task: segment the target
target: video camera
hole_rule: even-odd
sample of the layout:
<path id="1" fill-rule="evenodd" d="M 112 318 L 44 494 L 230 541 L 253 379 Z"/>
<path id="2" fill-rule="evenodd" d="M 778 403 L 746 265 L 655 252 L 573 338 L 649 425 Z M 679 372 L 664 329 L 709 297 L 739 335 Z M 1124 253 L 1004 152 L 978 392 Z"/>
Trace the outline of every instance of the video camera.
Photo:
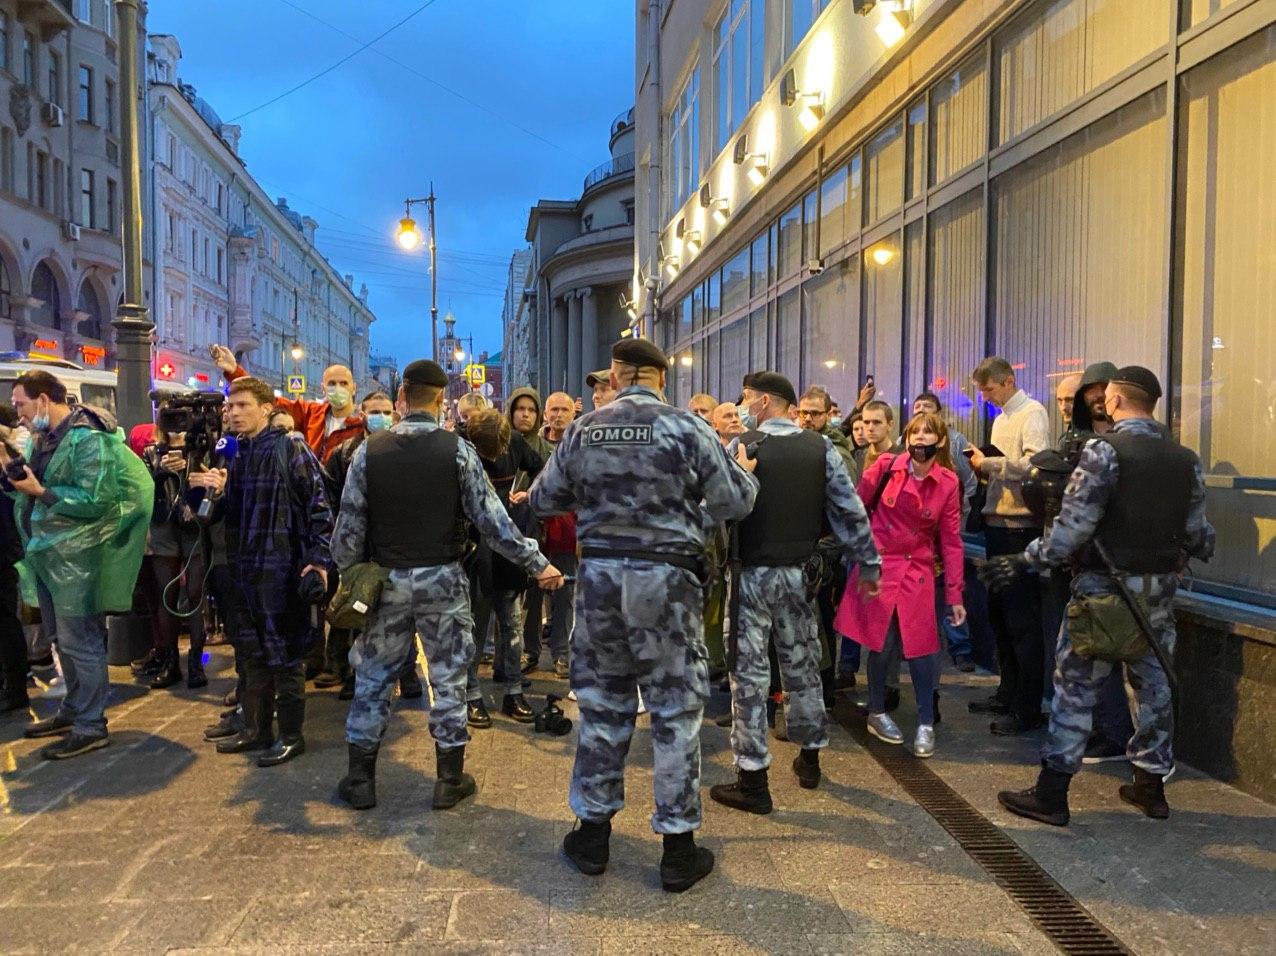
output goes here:
<path id="1" fill-rule="evenodd" d="M 157 404 L 157 431 L 165 434 L 182 433 L 186 437 L 182 450 L 187 462 L 187 473 L 194 467 L 211 468 L 213 453 L 222 434 L 222 408 L 225 398 L 220 392 L 181 392 L 169 390 L 155 390 L 150 393 L 151 400 Z M 159 453 L 161 457 L 169 450 L 167 442 L 160 442 Z"/>

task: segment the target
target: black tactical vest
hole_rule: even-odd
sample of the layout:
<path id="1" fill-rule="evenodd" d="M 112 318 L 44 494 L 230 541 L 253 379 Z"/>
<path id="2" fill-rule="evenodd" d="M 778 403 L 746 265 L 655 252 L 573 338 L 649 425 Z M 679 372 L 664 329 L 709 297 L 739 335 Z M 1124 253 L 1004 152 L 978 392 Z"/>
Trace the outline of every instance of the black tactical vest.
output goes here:
<path id="1" fill-rule="evenodd" d="M 457 458 L 457 435 L 441 429 L 425 432 L 404 432 L 384 431 L 371 434 L 366 441 L 366 489 L 370 559 L 388 569 L 402 569 L 449 564 L 463 557 L 466 541 L 466 523 L 461 506 Z"/>
<path id="2" fill-rule="evenodd" d="M 740 441 L 747 446 L 757 443 L 755 476 L 761 485 L 752 513 L 738 526 L 740 563 L 744 566 L 778 566 L 801 565 L 811 557 L 824 528 L 827 441 L 818 433 L 805 430 L 795 434 L 775 435 L 752 430 L 741 437 Z"/>
<path id="3" fill-rule="evenodd" d="M 1104 545 L 1118 569 L 1133 573 L 1172 573 L 1180 570 L 1185 559 L 1187 528 L 1197 455 L 1168 437 L 1113 431 L 1099 438 L 1116 449 L 1119 471 L 1117 487 L 1111 493 L 1095 536 Z M 1086 562 L 1090 568 L 1103 568 L 1097 554 L 1091 554 Z"/>

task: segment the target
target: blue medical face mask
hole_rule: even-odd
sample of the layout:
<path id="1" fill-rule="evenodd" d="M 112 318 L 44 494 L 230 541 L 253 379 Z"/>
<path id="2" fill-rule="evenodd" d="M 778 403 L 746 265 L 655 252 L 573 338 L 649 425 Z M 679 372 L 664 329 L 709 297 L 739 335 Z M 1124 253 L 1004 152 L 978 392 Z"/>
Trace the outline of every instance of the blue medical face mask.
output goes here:
<path id="1" fill-rule="evenodd" d="M 752 430 L 757 427 L 757 421 L 756 416 L 751 413 L 749 403 L 742 403 L 737 406 L 737 411 L 742 425 L 746 431 Z"/>
<path id="2" fill-rule="evenodd" d="M 384 413 L 371 413 L 366 416 L 367 429 L 370 433 L 389 429 L 393 422 L 392 415 Z"/>

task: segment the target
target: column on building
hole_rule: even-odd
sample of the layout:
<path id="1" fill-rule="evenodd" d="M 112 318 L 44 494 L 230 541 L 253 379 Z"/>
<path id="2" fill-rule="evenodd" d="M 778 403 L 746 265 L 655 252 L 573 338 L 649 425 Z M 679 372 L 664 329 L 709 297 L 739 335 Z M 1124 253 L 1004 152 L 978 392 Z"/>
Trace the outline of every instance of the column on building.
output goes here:
<path id="1" fill-rule="evenodd" d="M 553 300 L 550 335 L 549 380 L 545 389 L 546 393 L 559 389 L 566 375 L 568 316 L 568 302 L 566 297 L 558 297 Z"/>
<path id="2" fill-rule="evenodd" d="M 582 350 L 581 330 L 582 320 L 582 293 L 573 291 L 568 296 L 567 376 L 564 389 L 573 396 L 579 395 L 583 384 L 584 373 L 581 366 Z"/>
<path id="3" fill-rule="evenodd" d="M 599 362 L 600 343 L 598 337 L 598 297 L 592 287 L 581 290 L 582 304 L 581 348 L 583 359 L 583 371 L 574 386 L 578 389 L 584 389 L 583 375 L 600 367 Z"/>

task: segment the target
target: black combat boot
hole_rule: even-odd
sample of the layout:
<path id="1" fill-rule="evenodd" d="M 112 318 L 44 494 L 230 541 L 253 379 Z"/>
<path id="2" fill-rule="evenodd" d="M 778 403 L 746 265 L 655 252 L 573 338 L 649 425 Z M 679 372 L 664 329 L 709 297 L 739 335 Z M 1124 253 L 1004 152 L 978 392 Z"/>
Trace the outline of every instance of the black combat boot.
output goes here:
<path id="1" fill-rule="evenodd" d="M 1067 798 L 1071 775 L 1051 769 L 1043 763 L 1036 785 L 1023 791 L 1003 791 L 998 794 L 998 800 L 1004 808 L 1017 815 L 1055 826 L 1066 826 L 1071 818 Z"/>
<path id="2" fill-rule="evenodd" d="M 181 682 L 183 676 L 179 664 L 179 657 L 176 648 L 162 652 L 160 669 L 148 684 L 151 689 L 165 689 Z"/>
<path id="3" fill-rule="evenodd" d="M 712 800 L 732 808 L 761 815 L 769 814 L 774 809 L 769 791 L 767 769 L 753 771 L 738 769 L 736 783 L 730 784 L 716 785 L 710 788 L 710 796 Z"/>
<path id="4" fill-rule="evenodd" d="M 821 773 L 819 761 L 819 749 L 803 748 L 795 759 L 793 765 L 793 769 L 801 787 L 805 789 L 813 789 L 817 787 L 821 778 Z"/>
<path id="5" fill-rule="evenodd" d="M 193 653 L 188 654 L 187 667 L 187 689 L 198 689 L 207 686 L 208 681 L 202 661 L 202 654 L 198 655 Z"/>
<path id="6" fill-rule="evenodd" d="M 472 776 L 463 772 L 465 745 L 445 750 L 436 743 L 436 782 L 433 794 L 433 808 L 437 810 L 453 808 L 460 801 L 476 792 L 476 785 Z"/>
<path id="7" fill-rule="evenodd" d="M 501 710 L 503 714 L 510 717 L 517 722 L 524 723 L 532 723 L 535 719 L 536 715 L 527 702 L 522 692 L 514 694 L 506 694 L 503 699 Z"/>
<path id="8" fill-rule="evenodd" d="M 287 762 L 305 753 L 305 741 L 302 734 L 306 700 L 302 697 L 297 699 L 287 699 L 279 701 L 277 705 L 277 714 L 279 737 L 257 761 L 258 767 L 273 767 Z"/>
<path id="9" fill-rule="evenodd" d="M 691 832 L 674 834 L 664 834 L 663 839 L 664 849 L 660 867 L 660 872 L 663 889 L 668 892 L 684 892 L 713 870 L 714 854 L 706 848 L 696 846 Z"/>
<path id="10" fill-rule="evenodd" d="M 376 806 L 375 782 L 375 767 L 379 746 L 366 747 L 355 743 L 348 743 L 348 773 L 339 783 L 338 790 L 339 797 L 356 810 L 367 810 Z"/>
<path id="11" fill-rule="evenodd" d="M 563 851 L 580 872 L 589 875 L 599 875 L 604 872 L 609 860 L 609 840 L 612 828 L 610 820 L 599 823 L 580 819 L 577 827 L 566 835 L 563 842 Z"/>
<path id="12" fill-rule="evenodd" d="M 1169 815 L 1169 809 L 1164 792 L 1164 777 L 1148 772 L 1136 766 L 1133 769 L 1133 784 L 1122 785 L 1119 789 L 1119 796 L 1125 802 L 1141 809 L 1146 816 L 1155 819 L 1166 819 Z"/>

